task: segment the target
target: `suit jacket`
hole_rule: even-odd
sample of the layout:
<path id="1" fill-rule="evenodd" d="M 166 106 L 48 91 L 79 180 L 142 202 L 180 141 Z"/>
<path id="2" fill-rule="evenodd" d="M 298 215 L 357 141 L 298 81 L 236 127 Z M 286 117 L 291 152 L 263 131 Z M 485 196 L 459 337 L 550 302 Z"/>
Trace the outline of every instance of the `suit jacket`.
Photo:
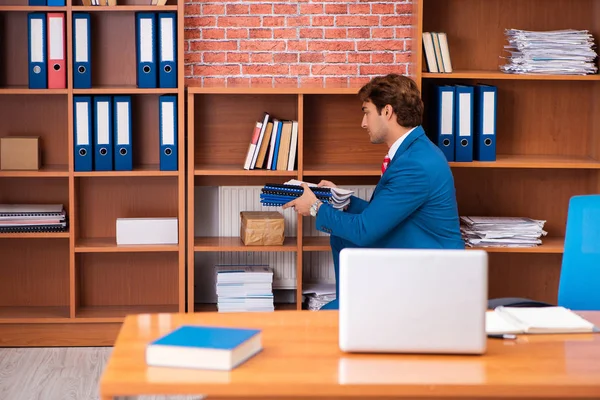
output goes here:
<path id="1" fill-rule="evenodd" d="M 347 240 L 359 247 L 398 248 L 464 249 L 464 242 L 461 237 L 460 226 L 453 175 L 446 159 L 442 152 L 426 135 L 422 127 L 418 125 L 403 141 L 377 185 L 369 202 L 353 196 L 348 209 L 344 212 L 335 209 L 328 204 L 321 204 L 316 219 L 316 227 L 320 230 Z"/>

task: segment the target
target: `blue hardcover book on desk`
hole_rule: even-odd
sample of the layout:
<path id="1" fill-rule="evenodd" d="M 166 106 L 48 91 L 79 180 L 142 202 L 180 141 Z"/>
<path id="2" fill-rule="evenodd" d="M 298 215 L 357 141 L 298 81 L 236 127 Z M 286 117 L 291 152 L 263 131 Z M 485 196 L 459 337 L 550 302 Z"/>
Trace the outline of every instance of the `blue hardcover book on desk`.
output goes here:
<path id="1" fill-rule="evenodd" d="M 207 326 L 198 326 L 184 325 L 170 333 L 150 343 L 146 350 L 146 362 L 150 366 L 220 370 L 230 370 L 241 364 L 262 350 L 261 330 Z"/>

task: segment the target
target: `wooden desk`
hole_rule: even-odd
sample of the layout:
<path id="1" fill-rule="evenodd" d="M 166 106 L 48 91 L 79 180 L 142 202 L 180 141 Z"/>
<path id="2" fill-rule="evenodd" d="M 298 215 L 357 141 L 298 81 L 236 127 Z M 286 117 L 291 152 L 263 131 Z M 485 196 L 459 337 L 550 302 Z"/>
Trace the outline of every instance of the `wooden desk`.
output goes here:
<path id="1" fill-rule="evenodd" d="M 338 311 L 279 311 L 272 313 L 221 314 L 217 313 L 133 315 L 126 318 L 100 383 L 101 399 L 107 400 L 119 395 L 164 394 L 205 394 L 211 397 L 241 398 L 246 397 L 279 399 L 293 396 L 298 398 L 373 397 L 466 399 L 483 398 L 538 398 L 553 399 L 600 398 L 600 334 L 590 334 L 521 336 L 515 341 L 489 340 L 487 354 L 483 356 L 421 355 L 364 355 L 344 354 L 338 350 Z M 146 367 L 144 353 L 148 342 L 167 333 L 181 324 L 203 324 L 259 328 L 263 330 L 263 351 L 231 372 L 193 370 Z M 600 326 L 600 311 L 580 314 Z"/>

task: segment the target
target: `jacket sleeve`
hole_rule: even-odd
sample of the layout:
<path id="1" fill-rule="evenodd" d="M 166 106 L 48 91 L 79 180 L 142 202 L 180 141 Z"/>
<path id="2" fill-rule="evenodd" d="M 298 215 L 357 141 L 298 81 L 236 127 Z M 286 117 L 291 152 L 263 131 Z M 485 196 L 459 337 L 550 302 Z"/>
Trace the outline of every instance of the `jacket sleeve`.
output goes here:
<path id="1" fill-rule="evenodd" d="M 401 164 L 398 171 L 394 172 L 360 214 L 356 214 L 340 212 L 328 205 L 321 206 L 316 219 L 316 227 L 320 230 L 350 241 L 359 246 L 371 246 L 375 244 L 408 217 L 426 201 L 430 190 L 429 178 L 422 166 L 414 160 L 406 159 Z"/>
<path id="2" fill-rule="evenodd" d="M 353 214 L 358 214 L 360 213 L 368 206 L 369 202 L 355 196 L 351 196 L 351 199 L 347 209 L 346 212 Z"/>

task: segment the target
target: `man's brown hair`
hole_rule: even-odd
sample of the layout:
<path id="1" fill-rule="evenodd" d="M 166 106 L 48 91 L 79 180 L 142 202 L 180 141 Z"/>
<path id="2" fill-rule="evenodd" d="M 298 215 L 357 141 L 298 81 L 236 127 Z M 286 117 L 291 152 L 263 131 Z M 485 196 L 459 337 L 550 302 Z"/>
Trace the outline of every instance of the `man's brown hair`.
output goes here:
<path id="1" fill-rule="evenodd" d="M 424 107 L 419 90 L 415 82 L 411 78 L 397 74 L 387 74 L 389 75 L 376 77 L 366 84 L 359 90 L 358 94 L 362 102 L 372 102 L 375 106 L 379 114 L 386 105 L 390 104 L 397 116 L 397 120 L 398 124 L 406 128 L 418 126 L 422 124 L 423 112 Z"/>

